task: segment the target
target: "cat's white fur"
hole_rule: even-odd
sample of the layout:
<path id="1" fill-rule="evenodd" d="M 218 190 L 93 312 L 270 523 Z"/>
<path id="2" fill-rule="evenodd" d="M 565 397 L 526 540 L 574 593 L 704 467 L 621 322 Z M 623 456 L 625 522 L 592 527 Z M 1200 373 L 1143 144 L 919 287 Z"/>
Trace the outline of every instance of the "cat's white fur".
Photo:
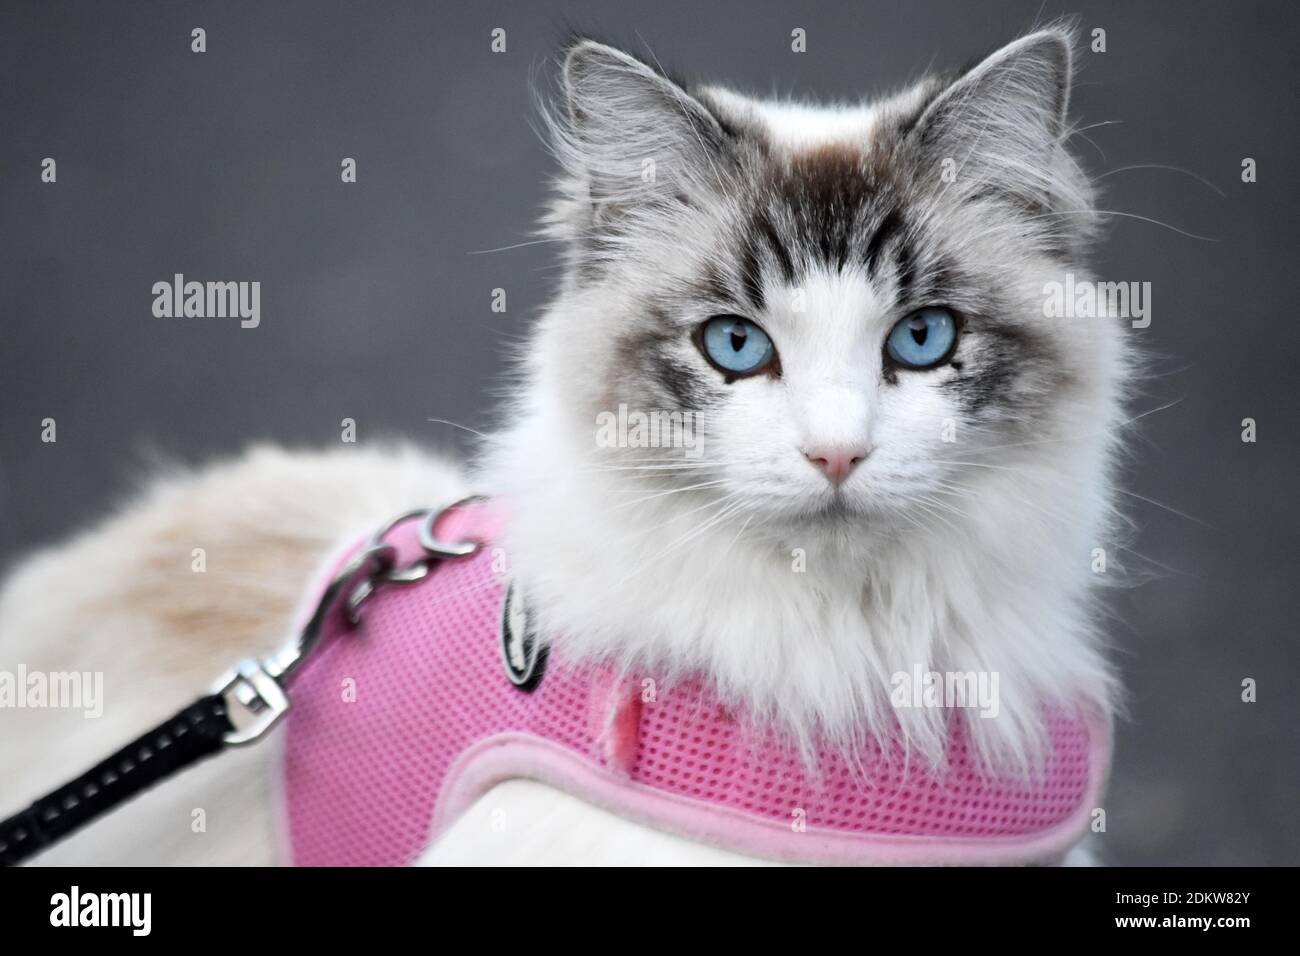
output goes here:
<path id="1" fill-rule="evenodd" d="M 103 671 L 108 699 L 100 720 L 61 710 L 18 710 L 0 716 L 0 814 L 65 780 L 190 700 L 235 658 L 279 644 L 311 571 L 335 543 L 405 509 L 454 500 L 469 486 L 505 497 L 512 510 L 506 553 L 565 655 L 610 657 L 658 668 L 664 679 L 699 669 L 713 677 L 724 697 L 749 705 L 805 737 L 819 730 L 843 741 L 897 714 L 918 751 L 937 759 L 944 733 L 932 711 L 896 712 L 888 707 L 889 676 L 921 662 L 938 670 L 1000 671 L 1003 717 L 972 727 L 985 754 L 1030 761 L 1042 734 L 1037 708 L 1044 697 L 1081 697 L 1107 707 L 1111 683 L 1087 620 L 1089 556 L 1106 521 L 1108 464 L 1117 416 L 1118 347 L 1103 324 L 1061 331 L 1084 354 L 1082 398 L 1045 425 L 1051 455 L 1009 448 L 1004 466 L 968 474 L 968 505 L 909 525 L 907 533 L 855 538 L 818 528 L 801 535 L 782 513 L 772 488 L 779 482 L 815 498 L 821 476 L 793 456 L 764 478 L 751 467 L 777 445 L 844 438 L 847 408 L 878 430 L 867 437 L 900 476 L 926 455 L 912 447 L 904 416 L 888 402 L 930 401 L 921 394 L 880 396 L 871 364 L 885 330 L 861 319 L 877 313 L 872 288 L 861 276 L 821 276 L 808 283 L 809 308 L 822 319 L 820 343 L 789 344 L 792 415 L 781 415 L 757 393 L 728 424 L 728 456 L 741 464 L 727 488 L 774 504 L 743 524 L 675 507 L 674 496 L 645 500 L 592 458 L 591 422 L 564 400 L 594 354 L 581 336 L 583 315 L 611 305 L 569 286 L 543 321 L 526 366 L 527 390 L 470 483 L 447 464 L 407 448 L 295 454 L 266 448 L 218 468 L 170 476 L 120 515 L 21 566 L 0 593 L 0 668 Z M 276 860 L 273 813 L 277 750 L 274 742 L 201 766 L 123 808 L 39 858 L 44 863 L 268 863 Z M 724 863 L 742 858 L 636 825 L 537 783 L 511 780 L 488 793 L 424 858 L 429 863 Z M 752 104 L 714 89 L 711 96 L 755 112 L 792 149 L 871 133 L 873 111 Z M 206 549 L 207 572 L 190 571 L 195 547 Z M 1023 273 L 1026 296 L 1047 271 Z M 921 413 L 937 422 L 946 410 L 934 404 Z M 207 831 L 193 830 L 202 809 Z M 808 570 L 794 571 L 798 550 Z"/>
<path id="2" fill-rule="evenodd" d="M 752 117 L 773 133 L 780 146 L 793 151 L 806 150 L 850 139 L 870 139 L 878 108 L 872 104 L 812 105 L 794 101 L 758 101 L 716 85 L 705 90 L 714 102 L 732 115 Z"/>
<path id="3" fill-rule="evenodd" d="M 887 328 L 861 319 L 872 314 L 872 293 L 863 281 L 824 278 L 807 284 L 808 302 L 824 341 L 805 343 L 806 368 L 791 369 L 797 343 L 785 339 L 786 389 L 779 397 L 756 393 L 726 421 L 725 477 L 718 491 L 754 507 L 728 517 L 726 502 L 682 507 L 677 495 L 629 485 L 627 466 L 601 464 L 592 453 L 594 420 L 573 420 L 568 402 L 535 401 L 561 392 L 559 381 L 532 387 L 513 427 L 495 439 L 480 486 L 513 502 L 506 549 L 548 633 L 570 654 L 636 663 L 663 681 L 693 670 L 712 674 L 724 696 L 782 720 L 797 734 L 818 727 L 845 741 L 862 726 L 881 727 L 896 717 L 919 751 L 938 760 L 945 740 L 944 711 L 891 707 L 890 676 L 922 663 L 928 670 L 1000 673 L 1001 713 L 997 720 L 971 720 L 975 741 L 990 754 L 1030 763 L 1041 732 L 1039 708 L 1043 700 L 1088 700 L 1104 708 L 1111 686 L 1085 607 L 1093 577 L 1091 563 L 1107 508 L 1105 476 L 1114 410 L 1106 404 L 1114 355 L 1106 344 L 1107 328 L 1070 331 L 1072 336 L 1097 335 L 1089 397 L 1045 424 L 1039 436 L 964 475 L 962 496 L 903 528 L 840 534 L 784 517 L 785 504 L 817 497 L 826 480 L 796 452 L 803 442 L 853 441 L 864 422 L 876 451 L 853 477 L 865 494 L 905 501 L 947 473 L 931 463 L 945 417 L 957 415 L 931 393 L 877 396 L 872 359 Z M 544 326 L 534 374 L 571 380 L 586 357 L 575 322 Z M 584 304 L 560 301 L 567 319 Z M 952 444 L 945 457 L 962 458 L 962 444 Z"/>
<path id="4" fill-rule="evenodd" d="M 595 45 L 570 54 L 569 98 L 582 113 L 581 123 L 555 119 L 553 136 L 564 171 L 550 229 L 582 251 L 594 195 L 611 196 L 622 227 L 598 254 L 602 278 L 566 284 L 535 329 L 511 426 L 491 440 L 480 484 L 513 503 L 506 549 L 543 625 L 562 652 L 617 661 L 668 682 L 682 673 L 708 673 L 725 699 L 772 718 L 805 744 L 819 732 L 849 746 L 863 730 L 886 731 L 896 719 L 916 751 L 937 762 L 945 751 L 946 712 L 891 706 L 891 677 L 914 669 L 999 674 L 1000 716 L 966 721 L 976 746 L 988 759 L 1031 767 L 1044 744 L 1043 701 L 1076 701 L 1108 711 L 1114 691 L 1091 611 L 1094 549 L 1111 545 L 1110 475 L 1127 366 L 1119 325 L 1104 318 L 1060 322 L 1042 317 L 1043 289 L 1063 275 L 1061 262 L 1033 228 L 1087 229 L 1087 185 L 1063 144 L 1069 68 L 1068 43 L 1042 32 L 1009 44 L 929 103 L 924 117 L 952 107 L 935 136 L 962 164 L 951 188 L 916 202 L 906 215 L 929 223 L 948 253 L 998 289 L 1007 310 L 1060 356 L 1033 409 L 994 424 L 972 421 L 946 383 L 957 374 L 950 366 L 882 385 L 882 343 L 899 316 L 892 289 L 859 267 L 806 269 L 793 290 L 765 273 L 765 306 L 754 317 L 781 349 L 780 383 L 761 377 L 733 383 L 703 415 L 701 460 L 595 447 L 596 416 L 639 387 L 618 337 L 646 325 L 645 291 L 684 288 L 746 222 L 741 200 L 763 182 L 709 153 L 709 119 L 694 100 L 627 55 Z M 773 165 L 824 155 L 826 143 L 868 151 L 883 119 L 920 108 L 926 98 L 915 89 L 872 106 L 832 107 L 757 102 L 712 87 L 699 93 L 734 126 L 758 126 Z M 1005 182 L 1060 203 L 1071 216 L 1017 215 L 978 197 Z M 867 459 L 835 490 L 801 450 L 831 446 L 871 448 Z M 657 180 L 690 197 L 680 206 L 643 202 L 632 183 L 642 155 L 658 157 Z M 682 340 L 717 307 L 680 297 L 669 300 Z M 817 512 L 841 504 L 851 517 L 830 521 Z M 675 487 L 659 480 L 680 468 Z"/>

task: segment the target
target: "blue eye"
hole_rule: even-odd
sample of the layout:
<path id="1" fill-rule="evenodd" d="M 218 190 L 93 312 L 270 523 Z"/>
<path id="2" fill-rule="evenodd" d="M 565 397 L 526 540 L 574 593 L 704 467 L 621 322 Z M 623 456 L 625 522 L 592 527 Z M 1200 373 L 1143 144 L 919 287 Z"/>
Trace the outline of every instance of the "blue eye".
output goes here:
<path id="1" fill-rule="evenodd" d="M 700 346 L 706 357 L 721 370 L 736 376 L 743 376 L 757 373 L 768 367 L 775 354 L 773 344 L 765 332 L 751 321 L 737 316 L 717 316 L 705 322 L 700 331 Z"/>
<path id="2" fill-rule="evenodd" d="M 926 369 L 938 365 L 950 356 L 954 348 L 957 335 L 957 325 L 953 314 L 945 308 L 932 307 L 919 310 L 899 321 L 891 330 L 886 341 L 886 350 L 890 358 L 903 367 L 913 369 Z"/>

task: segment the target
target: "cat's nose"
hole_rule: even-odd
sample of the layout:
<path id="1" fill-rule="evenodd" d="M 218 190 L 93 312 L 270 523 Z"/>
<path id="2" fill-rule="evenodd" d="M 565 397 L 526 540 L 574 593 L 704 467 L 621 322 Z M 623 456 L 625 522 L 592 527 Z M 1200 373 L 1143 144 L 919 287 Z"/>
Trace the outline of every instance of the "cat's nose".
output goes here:
<path id="1" fill-rule="evenodd" d="M 831 483 L 837 486 L 843 483 L 857 465 L 861 463 L 870 453 L 870 449 L 865 446 L 810 447 L 803 450 L 805 457 L 824 474 Z"/>

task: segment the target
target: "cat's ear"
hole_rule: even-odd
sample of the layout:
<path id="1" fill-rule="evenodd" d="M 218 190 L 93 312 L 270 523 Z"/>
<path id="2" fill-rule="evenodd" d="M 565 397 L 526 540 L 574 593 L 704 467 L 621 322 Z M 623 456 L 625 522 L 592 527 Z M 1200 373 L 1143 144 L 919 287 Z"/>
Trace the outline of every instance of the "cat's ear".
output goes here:
<path id="1" fill-rule="evenodd" d="M 984 195 L 998 191 L 1033 203 L 1050 205 L 1065 184 L 1061 180 L 1062 162 L 1073 166 L 1063 152 L 1072 72 L 1072 36 L 1066 29 L 1050 29 L 1030 34 L 1000 49 L 963 74 L 930 102 L 908 135 L 917 137 L 927 164 L 946 171 L 944 182 Z"/>
<path id="2" fill-rule="evenodd" d="M 612 204 L 619 206 L 651 199 L 670 200 L 688 194 L 693 187 L 717 181 L 727 136 L 714 114 L 677 83 L 628 54 L 591 40 L 582 40 L 570 47 L 564 60 L 563 79 L 568 121 L 563 129 L 562 158 L 570 173 L 586 180 L 593 205 Z"/>

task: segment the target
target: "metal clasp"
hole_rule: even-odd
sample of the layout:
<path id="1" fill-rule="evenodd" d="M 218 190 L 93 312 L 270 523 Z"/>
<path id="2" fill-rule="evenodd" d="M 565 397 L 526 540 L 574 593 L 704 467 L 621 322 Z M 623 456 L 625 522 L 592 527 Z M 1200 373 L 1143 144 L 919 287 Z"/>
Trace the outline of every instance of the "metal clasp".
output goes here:
<path id="1" fill-rule="evenodd" d="M 395 546 L 373 541 L 351 558 L 326 586 L 312 614 L 294 639 L 287 643 L 266 661 L 266 670 L 282 684 L 309 657 L 322 639 L 327 618 L 336 611 L 340 598 L 350 601 L 359 588 L 370 585 L 375 577 L 393 568 L 397 554 Z M 349 614 L 348 623 L 355 624 L 355 620 Z"/>
<path id="2" fill-rule="evenodd" d="M 223 738 L 227 744 L 240 745 L 255 741 L 271 729 L 291 706 L 284 684 L 320 644 L 329 615 L 342 612 L 347 626 L 356 626 L 362 604 L 383 584 L 410 584 L 424 579 L 437 562 L 474 555 L 482 543 L 474 540 L 447 544 L 436 540 L 432 530 L 443 513 L 477 500 L 481 497 L 473 495 L 439 510 L 408 511 L 390 520 L 373 533 L 367 543 L 328 583 L 311 615 L 294 638 L 264 660 L 244 659 L 214 685 L 213 692 L 225 697 L 229 713 L 242 711 L 248 718 Z M 420 518 L 419 540 L 425 554 L 406 565 L 397 567 L 397 549 L 384 540 L 397 525 L 416 518 Z"/>
<path id="3" fill-rule="evenodd" d="M 225 699 L 227 714 L 235 729 L 222 737 L 226 744 L 241 745 L 253 742 L 269 731 L 288 710 L 291 703 L 277 680 L 269 674 L 260 662 L 252 659 L 242 661 L 219 681 L 215 691 Z M 242 711 L 247 720 L 235 720 L 235 714 Z"/>

